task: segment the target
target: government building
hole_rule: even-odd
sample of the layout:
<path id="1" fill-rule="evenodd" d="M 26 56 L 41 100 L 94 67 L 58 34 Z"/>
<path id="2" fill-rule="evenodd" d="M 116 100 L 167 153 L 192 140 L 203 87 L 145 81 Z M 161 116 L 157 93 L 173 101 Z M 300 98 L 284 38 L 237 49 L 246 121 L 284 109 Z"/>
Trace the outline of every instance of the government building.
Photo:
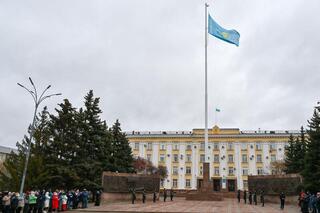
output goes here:
<path id="1" fill-rule="evenodd" d="M 288 143 L 288 139 L 291 133 L 295 136 L 299 136 L 299 131 L 264 131 L 260 130 L 254 131 L 241 131 L 237 128 L 221 128 L 216 126 L 209 128 L 208 161 L 210 164 L 210 176 L 213 183 L 213 191 L 225 191 L 229 192 L 247 189 L 248 185 L 248 175 L 262 175 L 273 174 L 272 162 L 283 160 L 285 152 L 285 147 Z M 161 165 L 166 166 L 168 173 L 168 177 L 160 183 L 162 188 L 173 188 L 179 190 L 187 190 L 196 189 L 201 184 L 203 172 L 203 164 L 205 156 L 204 129 L 194 129 L 191 131 L 148 131 L 140 132 L 138 131 L 126 132 L 134 157 L 141 157 L 150 161 L 156 166 Z"/>

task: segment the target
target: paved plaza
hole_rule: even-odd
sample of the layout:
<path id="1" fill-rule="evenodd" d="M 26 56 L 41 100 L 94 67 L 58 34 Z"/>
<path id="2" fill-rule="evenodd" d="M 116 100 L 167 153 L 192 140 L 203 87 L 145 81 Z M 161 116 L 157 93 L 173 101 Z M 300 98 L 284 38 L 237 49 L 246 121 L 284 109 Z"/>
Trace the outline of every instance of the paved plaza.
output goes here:
<path id="1" fill-rule="evenodd" d="M 187 201 L 183 198 L 177 198 L 173 201 L 166 202 L 160 201 L 156 203 L 148 202 L 144 204 L 141 203 L 141 201 L 133 205 L 128 202 L 108 203 L 102 205 L 98 207 L 93 207 L 86 209 L 81 210 L 78 212 L 184 212 L 193 213 L 206 212 L 229 213 L 276 213 L 280 212 L 287 213 L 296 213 L 300 212 L 298 206 L 287 205 L 283 211 L 279 209 L 279 204 L 265 204 L 265 207 L 261 207 L 261 205 L 251 205 L 240 203 L 239 205 L 236 199 L 224 199 L 224 201 Z"/>

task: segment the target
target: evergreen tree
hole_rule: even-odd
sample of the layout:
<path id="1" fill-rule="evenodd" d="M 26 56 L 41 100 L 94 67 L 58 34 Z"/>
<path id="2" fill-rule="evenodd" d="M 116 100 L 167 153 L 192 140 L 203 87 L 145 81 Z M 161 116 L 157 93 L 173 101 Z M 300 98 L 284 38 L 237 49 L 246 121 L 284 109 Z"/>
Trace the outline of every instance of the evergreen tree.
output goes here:
<path id="1" fill-rule="evenodd" d="M 116 120 L 116 121 L 111 129 L 112 135 L 112 150 L 113 152 L 111 154 L 113 166 L 112 171 L 125 172 L 130 172 L 128 173 L 134 172 L 133 164 L 133 160 L 131 148 L 125 134 L 121 132 L 120 124 L 118 120 Z"/>
<path id="2" fill-rule="evenodd" d="M 76 157 L 77 153 L 80 148 L 78 144 L 79 135 L 78 134 L 78 124 L 76 119 L 77 113 L 75 108 L 73 108 L 71 104 L 66 98 L 63 103 L 59 104 L 59 109 L 56 108 L 57 115 L 50 115 L 51 120 L 49 126 L 50 135 L 50 139 L 45 148 L 45 160 L 47 170 L 49 173 L 46 186 L 51 187 L 62 187 L 71 188 L 75 186 L 79 183 L 79 178 L 75 169 L 73 165 L 76 161 Z"/>
<path id="3" fill-rule="evenodd" d="M 110 168 L 110 162 L 109 158 L 111 151 L 111 136 L 109 132 L 107 127 L 106 122 L 101 120 L 100 115 L 102 112 L 99 106 L 99 98 L 94 98 L 92 89 L 85 97 L 85 107 L 80 109 L 78 119 L 79 125 L 79 129 L 80 137 L 79 144 L 81 148 L 77 157 L 77 164 L 75 165 L 78 171 L 78 174 L 82 181 L 82 185 L 92 190 L 100 186 L 101 182 L 101 175 L 104 170 Z"/>
<path id="4" fill-rule="evenodd" d="M 47 108 L 44 107 L 43 111 L 37 116 L 35 125 L 35 129 L 33 137 L 33 141 L 31 144 L 31 148 L 29 162 L 27 170 L 25 185 L 25 189 L 36 188 L 40 188 L 45 181 L 46 181 L 47 175 L 45 171 L 45 166 L 43 158 L 43 144 L 46 143 L 48 136 L 47 132 L 48 116 Z M 28 145 L 30 142 L 28 137 L 24 135 L 24 139 L 20 142 L 16 143 L 17 148 L 17 152 L 11 152 L 6 159 L 3 165 L 3 170 L 0 171 L 0 189 L 3 190 L 14 191 L 18 191 L 20 187 L 22 174 L 25 162 L 27 149 Z M 31 129 L 29 128 L 28 132 L 30 133 Z"/>
<path id="5" fill-rule="evenodd" d="M 285 164 L 286 167 L 285 172 L 289 174 L 294 173 L 301 173 L 304 167 L 304 159 L 306 151 L 306 145 L 305 132 L 303 127 L 302 125 L 300 133 L 300 137 L 298 137 L 294 138 L 292 134 L 290 135 L 289 140 L 289 145 L 286 149 L 286 153 Z"/>
<path id="6" fill-rule="evenodd" d="M 319 113 L 320 107 L 316 107 L 314 110 L 313 116 L 310 121 L 308 121 L 309 130 L 307 130 L 308 135 L 309 137 L 308 142 L 306 145 L 306 154 L 304 158 L 304 169 L 302 173 L 303 177 L 304 185 L 306 189 L 312 192 L 315 192 L 320 191 L 320 136 L 320 115 Z"/>
<path id="7" fill-rule="evenodd" d="M 296 144 L 294 138 L 292 134 L 290 134 L 289 141 L 288 140 L 289 145 L 286 148 L 286 152 L 285 165 L 286 167 L 285 172 L 289 174 L 292 173 L 297 173 L 296 155 Z"/>

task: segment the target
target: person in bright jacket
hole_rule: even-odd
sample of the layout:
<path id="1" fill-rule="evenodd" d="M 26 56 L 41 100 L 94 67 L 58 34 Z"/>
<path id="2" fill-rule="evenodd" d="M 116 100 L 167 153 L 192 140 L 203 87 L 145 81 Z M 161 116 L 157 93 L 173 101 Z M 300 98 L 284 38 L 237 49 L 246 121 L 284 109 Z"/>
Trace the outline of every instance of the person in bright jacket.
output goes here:
<path id="1" fill-rule="evenodd" d="M 49 205 L 51 197 L 50 198 L 49 192 L 46 192 L 45 195 L 44 207 L 44 211 L 42 212 L 47 213 L 49 210 Z"/>
<path id="2" fill-rule="evenodd" d="M 67 196 L 65 192 L 63 192 L 61 196 L 62 204 L 62 211 L 66 211 L 67 209 L 67 200 L 68 200 Z"/>
<path id="3" fill-rule="evenodd" d="M 30 195 L 29 196 L 29 212 L 33 212 L 35 208 L 37 200 L 37 198 L 34 191 L 31 191 Z"/>
<path id="4" fill-rule="evenodd" d="M 57 192 L 54 192 L 52 198 L 52 211 L 54 212 L 58 210 L 59 204 L 59 200 Z"/>

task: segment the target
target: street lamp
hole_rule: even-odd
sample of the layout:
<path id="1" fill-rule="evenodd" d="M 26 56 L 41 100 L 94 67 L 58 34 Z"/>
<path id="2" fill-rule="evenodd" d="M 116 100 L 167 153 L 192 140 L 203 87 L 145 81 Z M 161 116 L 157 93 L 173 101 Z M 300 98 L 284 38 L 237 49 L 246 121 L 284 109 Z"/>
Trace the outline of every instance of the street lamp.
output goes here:
<path id="1" fill-rule="evenodd" d="M 34 101 L 35 106 L 33 120 L 31 126 L 29 137 L 27 143 L 27 147 L 26 158 L 23 173 L 21 181 L 20 191 L 20 195 L 22 195 L 25 182 L 25 180 L 27 169 L 30 154 L 31 146 L 31 141 L 32 141 L 35 128 L 35 125 L 37 113 L 38 108 L 42 101 L 43 101 L 48 98 L 54 96 L 58 96 L 62 94 L 60 93 L 45 95 L 45 94 L 47 91 L 51 86 L 52 85 L 47 86 L 45 90 L 42 92 L 40 96 L 38 96 L 38 93 L 34 84 L 31 78 L 29 76 L 29 80 L 33 88 L 31 90 L 19 83 L 17 83 L 20 87 L 24 88 L 32 97 Z"/>

